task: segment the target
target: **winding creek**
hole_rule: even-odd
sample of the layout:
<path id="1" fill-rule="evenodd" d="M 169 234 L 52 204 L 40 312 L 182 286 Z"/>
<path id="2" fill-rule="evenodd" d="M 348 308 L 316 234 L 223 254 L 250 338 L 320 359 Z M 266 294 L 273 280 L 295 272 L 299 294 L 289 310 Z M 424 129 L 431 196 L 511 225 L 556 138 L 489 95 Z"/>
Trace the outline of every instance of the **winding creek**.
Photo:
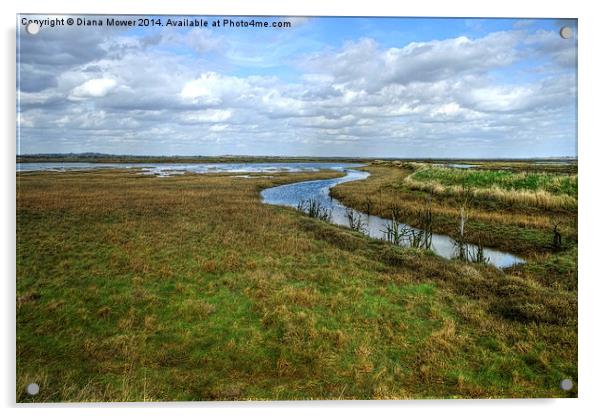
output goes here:
<path id="1" fill-rule="evenodd" d="M 385 230 L 393 221 L 374 215 L 369 215 L 347 207 L 330 195 L 330 189 L 339 184 L 347 182 L 366 179 L 370 173 L 342 167 L 347 176 L 333 179 L 319 180 L 299 182 L 265 189 L 261 193 L 263 202 L 268 204 L 292 207 L 298 207 L 300 203 L 310 200 L 318 201 L 321 206 L 331 211 L 330 222 L 350 228 L 348 214 L 349 210 L 362 219 L 365 226 L 362 232 L 373 238 L 386 240 Z M 458 245 L 454 239 L 446 235 L 433 233 L 431 249 L 438 255 L 450 259 L 458 257 Z M 499 268 L 503 268 L 526 262 L 519 257 L 509 253 L 489 248 L 484 248 L 483 253 L 488 262 Z M 465 244 L 465 251 L 471 253 L 476 252 L 477 246 L 470 244 Z M 410 242 L 405 240 L 400 245 L 409 246 Z M 418 230 L 407 225 L 402 225 L 411 230 Z"/>
<path id="2" fill-rule="evenodd" d="M 297 208 L 300 203 L 310 200 L 316 201 L 331 212 L 330 222 L 342 226 L 349 227 L 348 211 L 361 218 L 365 226 L 363 232 L 370 237 L 377 239 L 386 239 L 384 230 L 391 224 L 391 220 L 357 211 L 347 207 L 330 195 L 330 188 L 346 182 L 366 179 L 370 173 L 353 169 L 362 166 L 357 164 L 320 162 L 275 162 L 273 163 L 196 163 L 192 164 L 164 163 L 17 163 L 17 172 L 46 171 L 71 171 L 107 168 L 138 169 L 141 173 L 163 177 L 182 174 L 186 172 L 201 174 L 214 173 L 268 173 L 314 171 L 325 169 L 346 172 L 345 176 L 339 178 L 298 182 L 266 189 L 261 192 L 262 201 L 267 204 Z M 449 259 L 457 257 L 458 244 L 450 236 L 433 233 L 431 248 L 436 254 Z M 512 254 L 485 247 L 483 253 L 485 258 L 496 267 L 503 268 L 525 262 L 525 260 Z M 468 243 L 465 247 L 467 252 L 474 252 L 477 247 Z M 250 179 L 254 176 L 238 175 L 235 177 Z M 418 229 L 404 225 L 409 231 Z M 409 245 L 404 242 L 399 245 Z"/>

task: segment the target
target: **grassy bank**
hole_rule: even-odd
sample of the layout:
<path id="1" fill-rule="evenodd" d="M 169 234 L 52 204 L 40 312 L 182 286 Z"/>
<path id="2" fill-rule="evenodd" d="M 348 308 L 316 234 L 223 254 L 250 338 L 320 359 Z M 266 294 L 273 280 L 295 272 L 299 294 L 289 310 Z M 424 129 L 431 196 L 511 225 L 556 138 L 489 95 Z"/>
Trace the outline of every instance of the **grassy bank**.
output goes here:
<path id="1" fill-rule="evenodd" d="M 506 172 L 482 170 L 451 169 L 412 164 L 394 165 L 371 165 L 364 169 L 372 174 L 367 180 L 345 183 L 331 190 L 332 195 L 347 205 L 391 219 L 392 207 L 398 207 L 404 214 L 403 221 L 416 226 L 419 214 L 427 207 L 432 210 L 434 220 L 433 231 L 454 236 L 458 233 L 460 210 L 464 206 L 466 215 L 465 234 L 467 241 L 475 243 L 480 242 L 488 246 L 523 255 L 533 259 L 553 253 L 554 224 L 562 235 L 562 251 L 566 252 L 577 244 L 577 179 L 574 175 L 542 173 Z M 566 204 L 554 204 L 556 197 L 570 202 Z M 547 205 L 540 201 L 546 200 L 542 195 L 549 197 Z M 555 195 L 549 191 L 557 187 Z"/>
<path id="2" fill-rule="evenodd" d="M 491 200 L 509 205 L 516 205 L 520 207 L 535 207 L 552 210 L 577 210 L 577 175 L 570 175 L 541 172 L 515 172 L 504 170 L 479 170 L 444 168 L 428 166 L 421 166 L 412 174 L 405 178 L 406 184 L 412 189 L 430 192 L 437 195 L 446 194 L 459 196 L 464 193 L 468 193 L 477 200 Z"/>
<path id="3" fill-rule="evenodd" d="M 398 248 L 299 214 L 293 209 L 262 205 L 258 191 L 275 184 L 338 175 L 332 172 L 284 174 L 247 179 L 221 175 L 185 175 L 163 178 L 138 175 L 131 171 L 107 171 L 19 174 L 17 194 L 17 401 L 99 401 L 294 399 L 379 399 L 465 397 L 561 397 L 577 395 L 559 389 L 560 379 L 570 378 L 577 384 L 576 290 L 536 278 L 542 271 L 525 269 L 515 277 L 488 266 L 448 261 L 421 251 Z M 392 170 L 374 171 L 369 180 L 342 185 L 343 190 L 362 185 L 386 196 Z M 24 387 L 32 381 L 42 386 L 38 397 L 25 396 Z M 499 227 L 516 227 L 510 220 Z M 548 269 L 567 267 L 551 263 Z"/>

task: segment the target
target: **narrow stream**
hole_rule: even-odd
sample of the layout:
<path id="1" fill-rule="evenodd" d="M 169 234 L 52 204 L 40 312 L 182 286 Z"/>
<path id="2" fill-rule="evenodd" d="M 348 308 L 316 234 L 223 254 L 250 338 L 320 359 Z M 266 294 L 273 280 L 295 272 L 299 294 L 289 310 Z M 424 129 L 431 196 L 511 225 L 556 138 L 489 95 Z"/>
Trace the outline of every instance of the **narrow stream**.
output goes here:
<path id="1" fill-rule="evenodd" d="M 351 169 L 344 169 L 346 176 L 340 178 L 299 182 L 266 189 L 261 192 L 263 203 L 297 208 L 304 201 L 313 200 L 318 202 L 324 207 L 331 211 L 330 222 L 342 226 L 349 227 L 348 211 L 353 212 L 355 216 L 361 217 L 364 224 L 364 233 L 373 238 L 386 240 L 385 230 L 393 221 L 378 216 L 365 214 L 347 207 L 330 195 L 330 189 L 339 184 L 352 181 L 366 179 L 370 173 Z M 455 240 L 446 235 L 433 233 L 431 248 L 436 254 L 449 259 L 457 258 L 459 247 Z M 503 268 L 525 262 L 525 260 L 512 254 L 484 247 L 483 254 L 489 263 L 499 268 Z M 478 247 L 467 243 L 464 248 L 466 253 L 476 253 Z M 415 228 L 404 225 L 408 230 L 420 231 Z M 400 245 L 407 246 L 411 243 L 405 240 Z"/>

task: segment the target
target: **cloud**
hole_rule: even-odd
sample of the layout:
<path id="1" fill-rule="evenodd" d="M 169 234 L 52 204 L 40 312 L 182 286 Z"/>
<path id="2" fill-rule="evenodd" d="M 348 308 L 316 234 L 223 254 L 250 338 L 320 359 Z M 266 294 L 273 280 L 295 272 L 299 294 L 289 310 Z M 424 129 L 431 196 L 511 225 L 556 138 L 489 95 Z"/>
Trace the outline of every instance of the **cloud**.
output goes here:
<path id="1" fill-rule="evenodd" d="M 49 72 L 30 64 L 24 64 L 21 68 L 20 76 L 18 81 L 20 90 L 26 92 L 39 92 L 57 86 L 57 80 L 55 75 Z"/>
<path id="2" fill-rule="evenodd" d="M 514 31 L 492 33 L 479 39 L 470 39 L 464 36 L 449 39 L 424 42 L 413 42 L 401 48 L 380 49 L 376 41 L 370 38 L 363 38 L 358 41 L 346 43 L 340 51 L 320 53 L 307 57 L 303 65 L 307 68 L 323 74 L 330 74 L 339 82 L 351 82 L 357 87 L 375 91 L 390 83 L 405 85 L 414 82 L 433 82 L 468 73 L 475 74 L 510 65 L 517 59 L 517 53 L 514 48 L 521 36 L 521 32 Z"/>
<path id="3" fill-rule="evenodd" d="M 24 27 L 19 26 L 19 40 L 20 46 L 17 51 L 17 60 L 21 65 L 20 90 L 31 92 L 38 91 L 57 86 L 57 76 L 64 71 L 101 59 L 110 53 L 106 43 L 123 30 L 116 28 L 105 28 L 101 30 L 84 30 L 75 26 L 70 26 L 50 28 L 43 27 L 37 35 L 33 36 L 26 34 Z M 28 15 L 28 19 L 44 19 L 48 16 Z M 67 16 L 52 16 L 58 18 Z"/>
<path id="4" fill-rule="evenodd" d="M 209 127 L 209 130 L 213 132 L 221 132 L 227 129 L 228 127 L 228 125 L 222 124 L 217 124 Z"/>
<path id="5" fill-rule="evenodd" d="M 560 36 L 559 31 L 539 30 L 534 33 L 527 36 L 524 42 L 528 49 L 529 53 L 552 61 L 557 64 L 570 68 L 575 67 L 577 56 L 576 39 L 577 33 L 573 34 L 573 38 L 564 39 Z"/>
<path id="6" fill-rule="evenodd" d="M 77 100 L 87 98 L 93 98 L 104 97 L 112 90 L 116 87 L 117 83 L 114 79 L 106 78 L 99 78 L 97 79 L 91 79 L 76 87 L 72 91 L 69 97 L 70 99 Z"/>
<path id="7" fill-rule="evenodd" d="M 216 50 L 223 46 L 224 41 L 223 38 L 213 35 L 210 31 L 202 29 L 197 29 L 195 28 L 188 33 L 186 40 L 189 45 L 198 53 L 202 54 L 211 51 Z"/>
<path id="8" fill-rule="evenodd" d="M 246 80 L 236 77 L 225 76 L 212 72 L 202 73 L 198 78 L 186 83 L 181 91 L 180 96 L 185 100 L 200 104 L 213 105 L 217 105 L 222 104 L 225 99 L 234 99 L 245 95 L 250 86 Z"/>
<path id="9" fill-rule="evenodd" d="M 232 110 L 223 110 L 209 109 L 211 110 L 206 110 L 186 113 L 182 118 L 184 122 L 197 123 L 207 123 L 222 122 L 227 120 L 231 118 L 232 114 Z"/>
<path id="10" fill-rule="evenodd" d="M 383 156 L 495 156 L 569 154 L 574 153 L 576 80 L 575 67 L 576 40 L 563 42 L 556 27 L 542 29 L 538 21 L 487 33 L 487 19 L 480 22 L 479 36 L 454 33 L 437 39 L 417 42 L 401 42 L 390 36 L 382 38 L 364 36 L 365 30 L 350 30 L 338 41 L 330 39 L 336 33 L 326 31 L 320 42 L 297 38 L 289 32 L 212 31 L 207 29 L 143 31 L 139 32 L 75 30 L 45 35 L 43 45 L 57 54 L 49 58 L 30 37 L 21 47 L 20 88 L 21 151 L 28 154 L 46 151 L 99 151 L 111 153 L 194 154 L 224 154 L 231 153 L 264 154 Z M 299 22 L 297 31 L 320 26 L 320 18 Z M 80 39 L 72 49 L 71 38 Z"/>

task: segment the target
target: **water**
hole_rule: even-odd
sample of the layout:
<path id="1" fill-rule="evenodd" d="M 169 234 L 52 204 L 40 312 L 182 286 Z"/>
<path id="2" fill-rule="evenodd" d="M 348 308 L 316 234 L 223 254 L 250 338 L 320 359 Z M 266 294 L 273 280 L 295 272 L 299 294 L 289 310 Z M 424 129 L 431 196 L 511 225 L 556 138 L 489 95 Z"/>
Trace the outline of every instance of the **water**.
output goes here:
<path id="1" fill-rule="evenodd" d="M 291 163 L 283 162 L 257 163 L 144 163 L 107 163 L 45 162 L 43 163 L 17 163 L 17 172 L 48 171 L 75 171 L 114 168 L 123 169 L 138 169 L 144 174 L 160 176 L 171 176 L 189 172 L 198 174 L 215 173 L 262 173 L 316 171 L 325 169 L 338 170 L 361 166 L 357 164 L 324 162 L 295 162 Z"/>
<path id="2" fill-rule="evenodd" d="M 373 238 L 380 239 L 386 239 L 384 230 L 393 221 L 378 216 L 365 214 L 347 207 L 330 195 L 330 189 L 339 184 L 352 181 L 366 179 L 370 173 L 345 168 L 346 176 L 340 178 L 300 182 L 269 188 L 262 191 L 261 195 L 263 202 L 273 205 L 296 207 L 303 201 L 314 200 L 331 211 L 330 222 L 342 226 L 349 227 L 348 210 L 352 211 L 356 216 L 361 216 L 362 220 L 365 225 L 363 232 Z M 455 240 L 446 235 L 433 233 L 431 249 L 438 255 L 450 259 L 458 257 L 458 245 Z M 512 254 L 488 248 L 485 248 L 483 253 L 488 262 L 500 268 L 509 267 L 513 265 L 525 262 L 526 261 Z M 466 253 L 476 253 L 477 247 L 471 244 L 465 244 Z M 405 225 L 408 229 L 419 231 L 415 228 Z M 409 241 L 400 245 L 409 246 Z"/>
<path id="3" fill-rule="evenodd" d="M 478 166 L 478 165 L 471 164 L 457 163 L 444 163 L 446 164 L 436 163 L 438 164 L 434 164 L 434 166 L 461 169 L 472 169 Z"/>
<path id="4" fill-rule="evenodd" d="M 451 168 L 462 169 L 472 169 L 476 167 L 477 167 L 477 165 L 469 164 L 468 164 L 448 163 L 446 166 Z"/>
<path id="5" fill-rule="evenodd" d="M 138 167 L 146 167 L 149 165 L 143 164 L 111 163 L 90 163 L 68 162 L 64 163 L 58 162 L 52 162 L 30 163 L 28 162 L 22 163 L 17 162 L 16 165 L 17 172 L 44 171 L 58 171 L 62 172 L 70 170 L 89 170 L 103 168 L 130 168 L 136 165 L 141 165 Z"/>

